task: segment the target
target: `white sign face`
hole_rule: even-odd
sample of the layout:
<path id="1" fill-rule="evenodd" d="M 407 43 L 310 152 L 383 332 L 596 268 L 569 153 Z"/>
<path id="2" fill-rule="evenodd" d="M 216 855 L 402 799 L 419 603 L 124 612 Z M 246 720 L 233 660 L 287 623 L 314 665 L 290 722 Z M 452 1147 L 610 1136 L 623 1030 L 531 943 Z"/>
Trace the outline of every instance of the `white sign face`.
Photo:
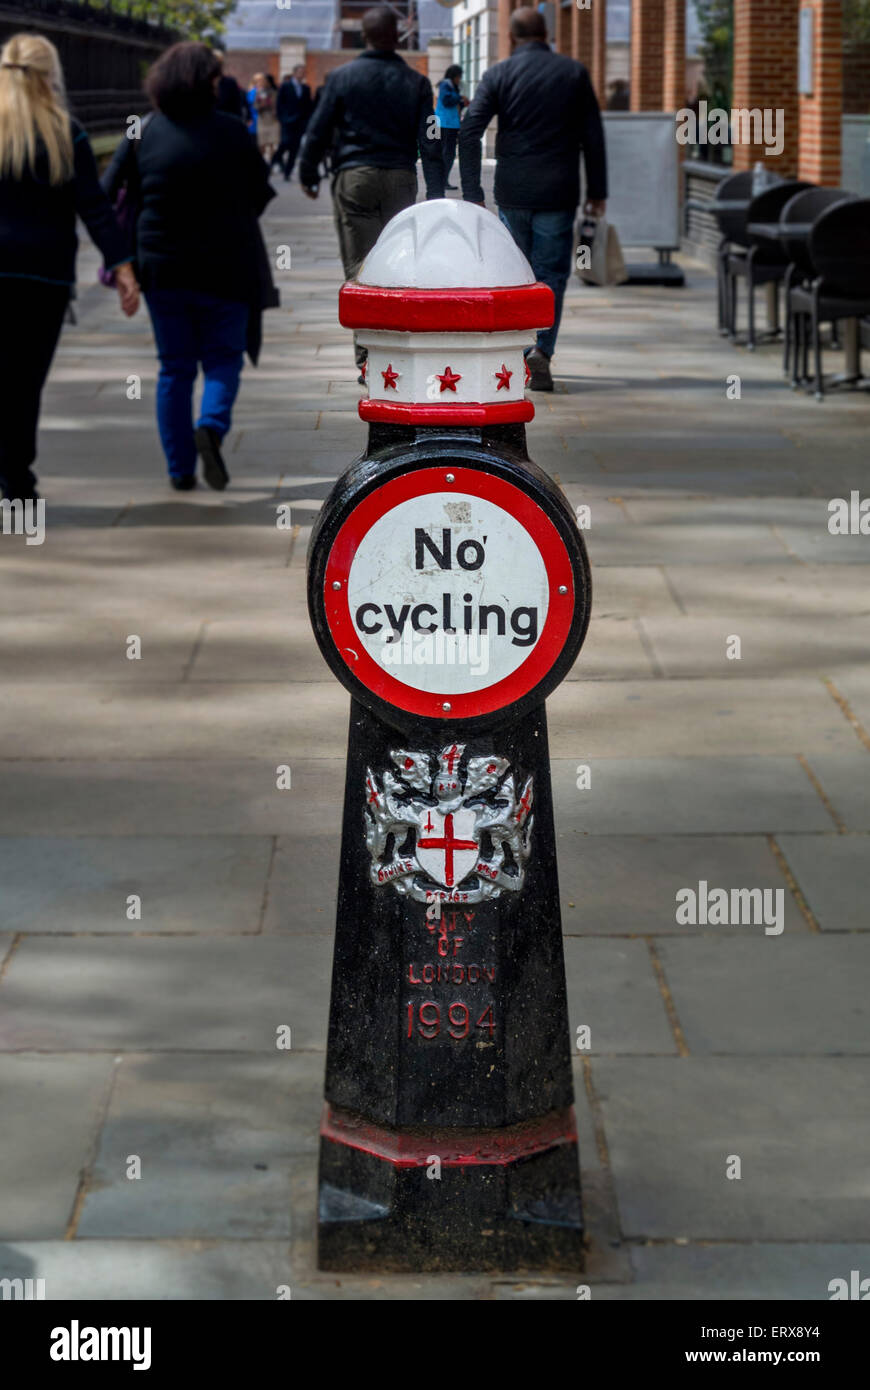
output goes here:
<path id="1" fill-rule="evenodd" d="M 512 675 L 525 662 L 539 641 L 547 616 L 550 598 L 547 572 L 541 553 L 529 532 L 505 508 L 482 498 L 459 492 L 448 494 L 428 494 L 402 501 L 379 518 L 358 544 L 347 579 L 347 599 L 355 633 L 370 657 L 402 684 L 432 695 L 481 691 Z"/>

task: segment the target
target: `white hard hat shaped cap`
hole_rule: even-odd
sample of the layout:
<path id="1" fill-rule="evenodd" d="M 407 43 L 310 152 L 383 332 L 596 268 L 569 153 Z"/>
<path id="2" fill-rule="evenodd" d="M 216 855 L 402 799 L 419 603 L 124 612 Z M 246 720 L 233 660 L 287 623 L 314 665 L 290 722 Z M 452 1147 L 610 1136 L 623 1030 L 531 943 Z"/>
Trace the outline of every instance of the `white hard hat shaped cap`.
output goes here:
<path id="1" fill-rule="evenodd" d="M 397 214 L 383 230 L 357 275 L 358 283 L 376 287 L 430 289 L 507 287 L 534 284 L 535 276 L 530 265 L 505 225 L 494 214 L 479 206 L 461 200 L 439 199 L 416 204 Z"/>

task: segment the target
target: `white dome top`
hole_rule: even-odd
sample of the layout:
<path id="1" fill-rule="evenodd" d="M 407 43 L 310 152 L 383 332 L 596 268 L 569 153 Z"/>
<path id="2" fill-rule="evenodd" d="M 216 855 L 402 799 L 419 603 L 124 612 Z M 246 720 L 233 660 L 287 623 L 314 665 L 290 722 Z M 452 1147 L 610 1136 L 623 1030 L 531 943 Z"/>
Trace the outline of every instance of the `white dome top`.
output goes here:
<path id="1" fill-rule="evenodd" d="M 497 216 L 483 208 L 462 200 L 438 199 L 415 204 L 396 215 L 386 226 L 360 268 L 357 279 L 360 284 L 385 288 L 447 289 L 508 287 L 535 283 L 535 275 L 510 233 Z"/>

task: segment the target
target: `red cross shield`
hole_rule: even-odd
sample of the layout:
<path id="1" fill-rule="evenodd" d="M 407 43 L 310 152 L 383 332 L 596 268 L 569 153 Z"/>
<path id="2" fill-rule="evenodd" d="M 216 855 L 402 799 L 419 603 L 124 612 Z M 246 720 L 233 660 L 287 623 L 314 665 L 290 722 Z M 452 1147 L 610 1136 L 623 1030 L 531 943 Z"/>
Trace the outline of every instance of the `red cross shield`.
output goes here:
<path id="1" fill-rule="evenodd" d="M 448 888 L 452 888 L 463 880 L 475 867 L 479 853 L 479 844 L 474 838 L 475 815 L 473 810 L 462 809 L 443 815 L 434 810 L 428 811 L 420 826 L 417 839 L 417 860 L 432 879 Z"/>

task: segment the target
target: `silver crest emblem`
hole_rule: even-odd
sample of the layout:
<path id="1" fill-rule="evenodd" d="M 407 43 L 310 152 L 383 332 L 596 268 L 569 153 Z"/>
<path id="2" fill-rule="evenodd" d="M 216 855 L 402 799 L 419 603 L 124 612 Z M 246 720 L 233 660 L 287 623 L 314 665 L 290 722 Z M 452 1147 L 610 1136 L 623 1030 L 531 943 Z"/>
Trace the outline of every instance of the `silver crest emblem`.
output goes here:
<path id="1" fill-rule="evenodd" d="M 463 758 L 465 744 L 445 747 L 436 758 L 427 753 L 399 750 L 389 754 L 397 772 L 385 769 L 379 778 L 368 768 L 366 774 L 365 828 L 373 882 L 380 885 L 391 883 L 398 892 L 423 902 L 452 901 L 473 903 L 497 898 L 502 892 L 522 889 L 532 830 L 533 779 L 529 776 L 518 798 L 508 759 L 499 756 Z"/>

